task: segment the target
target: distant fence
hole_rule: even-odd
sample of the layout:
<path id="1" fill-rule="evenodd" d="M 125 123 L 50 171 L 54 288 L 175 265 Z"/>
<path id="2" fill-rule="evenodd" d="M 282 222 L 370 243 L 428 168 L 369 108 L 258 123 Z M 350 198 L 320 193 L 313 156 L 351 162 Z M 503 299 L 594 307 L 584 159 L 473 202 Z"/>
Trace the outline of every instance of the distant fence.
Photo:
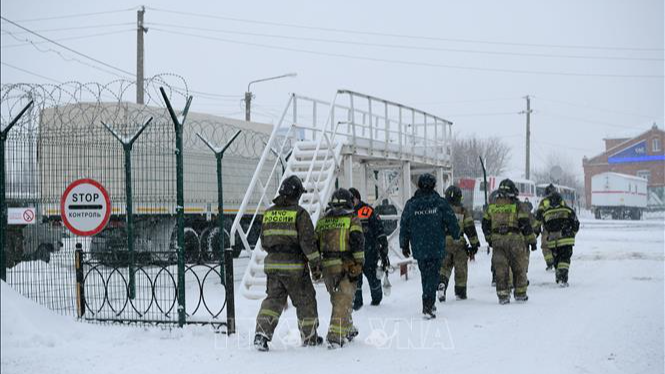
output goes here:
<path id="1" fill-rule="evenodd" d="M 188 108 L 189 97 L 186 82 L 177 76 L 161 75 L 146 80 L 145 105 L 129 104 L 126 99 L 134 95 L 133 82 L 117 81 L 105 85 L 72 83 L 57 85 L 12 84 L 2 86 L 0 97 L 2 128 L 2 167 L 0 189 L 3 215 L 0 224 L 2 248 L 0 270 L 3 279 L 24 295 L 60 313 L 88 319 L 141 322 L 209 323 L 220 324 L 219 298 L 207 295 L 232 293 L 232 284 L 226 284 L 224 276 L 233 258 L 222 254 L 221 249 L 228 248 L 231 223 L 270 131 L 269 127 L 210 116 L 172 110 L 169 105 Z M 76 236 L 65 228 L 61 219 L 60 200 L 67 185 L 84 178 L 94 179 L 108 190 L 112 207 L 110 221 L 100 233 L 91 237 Z M 229 148 L 218 179 L 215 154 L 202 142 L 201 137 L 214 144 L 224 144 L 239 132 L 238 138 Z M 74 268 L 78 245 L 81 269 Z M 224 198 L 218 199 L 220 183 L 224 184 Z M 246 229 L 258 236 L 259 225 Z M 224 298 L 222 309 L 233 303 Z M 87 297 L 81 305 L 81 290 Z M 132 145 L 125 144 L 137 133 Z M 77 282 L 82 270 L 86 276 Z M 122 300 L 127 286 L 130 293 Z"/>

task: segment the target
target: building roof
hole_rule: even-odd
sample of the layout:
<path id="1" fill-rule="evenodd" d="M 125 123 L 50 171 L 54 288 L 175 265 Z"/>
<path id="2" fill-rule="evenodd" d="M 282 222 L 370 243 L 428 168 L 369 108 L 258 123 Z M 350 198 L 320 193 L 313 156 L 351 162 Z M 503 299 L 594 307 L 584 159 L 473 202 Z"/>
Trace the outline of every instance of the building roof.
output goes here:
<path id="1" fill-rule="evenodd" d="M 638 143 L 640 139 L 651 133 L 658 132 L 665 135 L 665 131 L 664 131 L 659 128 L 655 124 L 648 130 L 643 132 L 636 136 L 631 138 L 627 138 L 626 140 L 619 143 L 597 155 L 592 157 L 585 160 L 584 161 L 585 164 L 601 163 L 606 163 L 609 156 L 634 143 Z"/>

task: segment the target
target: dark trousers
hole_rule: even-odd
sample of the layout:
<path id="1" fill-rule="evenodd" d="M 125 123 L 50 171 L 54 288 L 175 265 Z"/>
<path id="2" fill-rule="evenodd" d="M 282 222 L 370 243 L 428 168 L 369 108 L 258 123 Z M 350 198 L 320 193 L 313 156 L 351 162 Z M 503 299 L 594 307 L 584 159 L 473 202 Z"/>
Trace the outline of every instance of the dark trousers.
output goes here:
<path id="1" fill-rule="evenodd" d="M 370 289 L 372 301 L 376 303 L 380 302 L 382 300 L 383 294 L 381 286 L 381 281 L 376 275 L 377 267 L 377 261 L 367 261 L 367 258 L 363 267 L 363 274 L 367 279 Z M 357 283 L 357 288 L 354 299 L 354 306 L 359 306 L 363 305 L 363 296 L 362 294 L 363 278 L 361 275 Z"/>
<path id="2" fill-rule="evenodd" d="M 435 301 L 437 289 L 439 282 L 439 272 L 442 262 L 442 258 L 430 258 L 426 259 L 418 259 L 418 265 L 421 275 L 423 306 L 433 306 Z"/>
<path id="3" fill-rule="evenodd" d="M 553 265 L 556 270 L 556 280 L 559 281 L 568 282 L 568 276 L 571 259 L 573 250 L 573 246 L 564 246 L 562 247 L 552 248 L 551 250 L 554 257 Z"/>

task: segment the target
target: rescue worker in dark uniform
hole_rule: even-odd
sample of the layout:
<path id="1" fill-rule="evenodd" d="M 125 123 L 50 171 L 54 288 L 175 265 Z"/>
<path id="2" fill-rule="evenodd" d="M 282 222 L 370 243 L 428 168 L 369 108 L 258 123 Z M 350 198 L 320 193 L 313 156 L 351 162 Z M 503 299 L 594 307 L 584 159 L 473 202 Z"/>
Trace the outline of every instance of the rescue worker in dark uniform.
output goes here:
<path id="1" fill-rule="evenodd" d="M 447 202 L 435 191 L 436 179 L 433 175 L 426 173 L 420 176 L 418 182 L 418 189 L 414 195 L 405 205 L 400 221 L 400 247 L 404 256 L 409 257 L 413 248 L 413 256 L 418 262 L 418 266 L 421 274 L 422 292 L 422 312 L 426 318 L 435 318 L 435 304 L 437 288 L 439 283 L 439 272 L 443 258 L 446 254 L 446 235 L 450 235 L 455 241 L 460 239 L 459 225 L 453 211 Z"/>
<path id="2" fill-rule="evenodd" d="M 454 268 L 455 276 L 455 295 L 462 300 L 467 299 L 468 259 L 473 259 L 480 245 L 472 215 L 462 204 L 462 192 L 460 188 L 456 186 L 449 186 L 445 192 L 445 198 L 452 208 L 457 220 L 460 232 L 460 240 L 454 241 L 450 235 L 446 235 L 446 244 L 447 254 L 444 259 L 440 272 L 440 282 L 438 288 L 439 293 L 438 297 L 441 302 L 446 301 L 446 292 L 451 274 Z M 467 236 L 468 242 L 463 238 L 462 232 Z"/>
<path id="3" fill-rule="evenodd" d="M 267 276 L 267 296 L 263 301 L 257 317 L 254 344 L 258 350 L 268 351 L 268 343 L 271 339 L 287 300 L 290 296 L 296 311 L 303 345 L 312 346 L 321 344 L 323 339 L 317 335 L 318 320 L 317 305 L 314 288 L 310 276 L 310 267 L 313 279 L 318 280 L 322 275 L 322 263 L 316 241 L 314 228 L 309 213 L 298 204 L 300 197 L 305 190 L 298 176 L 290 176 L 284 180 L 280 187 L 278 196 L 273 200 L 274 204 L 264 213 L 260 238 L 262 247 L 267 253 L 264 263 L 264 269 Z"/>
<path id="4" fill-rule="evenodd" d="M 482 222 L 482 227 L 487 243 L 493 248 L 492 263 L 496 278 L 496 291 L 500 304 L 506 304 L 510 302 L 510 289 L 509 285 L 511 269 L 513 274 L 514 296 L 516 301 L 527 301 L 527 279 L 526 275 L 528 256 L 525 252 L 530 247 L 532 251 L 537 248 L 536 240 L 530 220 L 530 213 L 527 206 L 517 199 L 518 191 L 514 183 L 509 179 L 505 179 L 500 183 L 498 196 L 495 202 L 490 204 L 484 215 Z"/>
<path id="5" fill-rule="evenodd" d="M 568 287 L 568 276 L 571 258 L 575 241 L 575 237 L 579 229 L 580 224 L 573 209 L 567 206 L 561 196 L 558 192 L 552 192 L 547 198 L 543 200 L 542 208 L 538 209 L 536 218 L 538 222 L 542 222 L 543 230 L 544 234 L 542 240 L 552 252 L 553 256 L 553 265 L 556 270 L 555 277 L 556 283 L 563 287 Z"/>
<path id="6" fill-rule="evenodd" d="M 348 190 L 353 196 L 354 210 L 362 225 L 365 239 L 365 259 L 363 267 L 363 273 L 367 279 L 370 289 L 372 299 L 371 304 L 375 306 L 380 304 L 383 296 L 380 279 L 377 272 L 378 262 L 381 258 L 381 266 L 384 271 L 390 264 L 388 258 L 388 244 L 387 237 L 384 231 L 384 227 L 379 215 L 375 212 L 374 208 L 361 200 L 361 195 L 357 189 L 352 188 Z M 363 299 L 362 290 L 363 280 L 361 275 L 358 281 L 358 285 L 355 296 L 353 306 L 354 310 L 359 310 L 363 305 Z"/>
<path id="7" fill-rule="evenodd" d="M 323 260 L 323 277 L 332 305 L 332 312 L 327 339 L 330 348 L 339 348 L 357 336 L 358 332 L 353 324 L 352 315 L 352 305 L 359 277 L 361 277 L 364 260 L 364 236 L 362 226 L 353 209 L 353 197 L 347 189 L 338 189 L 333 194 L 328 208 L 318 221 L 316 227 L 316 235 Z"/>

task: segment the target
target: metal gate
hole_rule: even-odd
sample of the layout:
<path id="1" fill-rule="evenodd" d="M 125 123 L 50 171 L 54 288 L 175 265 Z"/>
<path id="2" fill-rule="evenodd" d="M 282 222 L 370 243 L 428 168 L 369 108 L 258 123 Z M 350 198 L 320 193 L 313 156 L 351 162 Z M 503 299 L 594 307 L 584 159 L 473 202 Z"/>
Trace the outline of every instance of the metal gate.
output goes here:
<path id="1" fill-rule="evenodd" d="M 239 130 L 239 126 L 196 115 L 191 124 L 187 120 L 192 98 L 187 93 L 184 80 L 171 85 L 174 76 L 159 76 L 146 80 L 146 105 L 123 102 L 123 95 L 132 96 L 132 82 L 117 81 L 107 85 L 70 83 L 61 86 L 20 84 L 3 86 L 1 95 L 2 117 L 1 165 L 0 274 L 3 280 L 26 296 L 58 312 L 96 321 L 187 324 L 200 323 L 226 326 L 228 332 L 234 332 L 233 281 L 233 254 L 238 254 L 229 245 L 228 234 L 233 216 L 227 218 L 222 191 L 223 176 L 231 176 L 253 164 L 255 143 L 260 144 L 268 135 L 259 131 Z M 71 183 L 82 178 L 92 179 L 104 186 L 110 195 L 111 211 L 110 221 L 99 234 L 89 237 L 75 236 L 62 225 L 60 202 L 63 192 Z M 242 174 L 226 182 L 232 200 L 244 192 L 243 179 L 252 179 Z M 230 156 L 234 158 L 230 170 L 222 170 L 222 156 L 232 141 L 237 139 Z M 185 106 L 181 113 L 175 110 L 170 102 Z"/>

